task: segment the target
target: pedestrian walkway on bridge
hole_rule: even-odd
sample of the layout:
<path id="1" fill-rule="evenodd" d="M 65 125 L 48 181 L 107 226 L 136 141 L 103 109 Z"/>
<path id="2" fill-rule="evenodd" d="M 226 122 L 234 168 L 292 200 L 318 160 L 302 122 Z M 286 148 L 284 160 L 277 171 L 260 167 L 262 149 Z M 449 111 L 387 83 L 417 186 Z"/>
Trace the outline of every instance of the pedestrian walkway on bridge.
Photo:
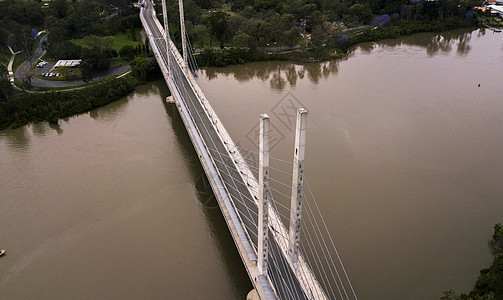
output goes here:
<path id="1" fill-rule="evenodd" d="M 171 40 L 168 27 L 166 2 L 162 1 L 163 27 L 157 18 L 152 2 L 146 0 L 142 2 L 140 17 L 149 39 L 152 49 L 211 186 L 249 276 L 260 299 L 358 299 L 352 286 L 304 173 L 304 165 L 307 113 L 302 107 L 297 112 L 294 158 L 292 163 L 277 159 L 269 155 L 269 123 L 274 122 L 266 114 L 260 115 L 260 137 L 259 152 L 242 148 L 235 144 L 196 81 L 192 71 L 197 68 L 184 27 L 183 0 L 179 1 L 180 24 L 182 55 Z M 274 174 L 291 175 L 291 183 L 286 183 L 275 178 Z M 245 158 L 242 153 L 253 153 L 258 159 Z"/>

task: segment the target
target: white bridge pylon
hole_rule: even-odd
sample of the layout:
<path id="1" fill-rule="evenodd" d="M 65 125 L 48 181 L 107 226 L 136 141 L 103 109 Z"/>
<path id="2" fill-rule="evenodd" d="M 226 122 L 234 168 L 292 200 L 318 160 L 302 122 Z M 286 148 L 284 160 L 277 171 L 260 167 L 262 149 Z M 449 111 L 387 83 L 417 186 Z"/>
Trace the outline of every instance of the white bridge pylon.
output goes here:
<path id="1" fill-rule="evenodd" d="M 183 63 L 182 68 L 187 69 L 188 67 L 188 58 L 187 45 L 185 25 L 184 15 L 183 0 L 179 0 L 180 30 L 182 43 Z M 168 22 L 167 13 L 167 9 L 166 0 L 162 0 L 162 4 L 164 32 L 164 37 L 166 45 L 167 56 L 168 60 L 168 72 L 171 73 L 170 64 L 170 43 L 167 41 L 171 40 L 170 38 Z"/>
<path id="2" fill-rule="evenodd" d="M 297 109 L 297 117 L 295 139 L 289 227 L 285 226 L 278 211 L 269 186 L 270 181 L 269 164 L 269 117 L 265 114 L 260 115 L 260 127 L 258 180 L 208 101 L 188 67 L 187 60 L 188 53 L 183 12 L 183 0 L 179 0 L 179 6 L 183 56 L 179 52 L 170 38 L 169 31 L 166 0 L 162 0 L 163 26 L 158 20 L 151 6 L 147 6 L 147 12 L 142 6 L 140 15 L 142 22 L 150 37 L 149 40 L 182 119 L 217 199 L 219 205 L 252 283 L 261 299 L 328 299 L 327 295 L 332 279 L 320 278 L 323 282 L 323 288 L 313 272 L 313 266 L 303 252 L 308 252 L 302 247 L 301 234 L 306 234 L 310 230 L 304 230 L 302 215 L 305 194 L 303 190 L 307 111 L 303 108 Z M 304 202 L 309 206 L 309 201 Z"/>

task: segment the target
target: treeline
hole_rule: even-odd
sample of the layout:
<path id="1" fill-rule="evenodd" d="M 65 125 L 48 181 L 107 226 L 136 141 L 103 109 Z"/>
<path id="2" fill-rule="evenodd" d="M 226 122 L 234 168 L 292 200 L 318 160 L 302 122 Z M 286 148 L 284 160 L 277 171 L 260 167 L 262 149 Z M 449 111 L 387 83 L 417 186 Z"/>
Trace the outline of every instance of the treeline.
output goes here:
<path id="1" fill-rule="evenodd" d="M 112 48 L 113 40 L 101 36 L 130 32 L 132 38 L 136 38 L 136 33 L 141 24 L 137 9 L 133 8 L 131 1 L 121 0 L 108 1 L 86 0 L 74 2 L 56 0 L 51 3 L 51 13 L 46 15 L 44 23 L 49 32 L 47 47 L 47 56 L 56 59 L 72 59 L 79 58 L 83 59 L 82 68 L 83 81 L 89 81 L 93 73 L 108 69 L 110 65 L 110 60 L 119 56 L 124 59 L 130 60 L 139 55 L 143 54 L 148 55 L 149 49 L 144 45 L 135 47 L 128 45 L 118 50 Z M 68 40 L 84 37 L 84 47 L 74 44 Z"/>
<path id="2" fill-rule="evenodd" d="M 129 32 L 134 38 L 141 25 L 138 9 L 133 7 L 133 1 L 125 0 L 112 0 L 108 1 L 90 0 L 73 1 L 57 0 L 46 2 L 31 0 L 18 1 L 14 0 L 0 1 L 0 57 L 10 57 L 10 52 L 7 46 L 11 47 L 14 51 L 22 51 L 26 57 L 30 56 L 36 42 L 38 30 L 47 29 L 49 33 L 48 40 L 44 46 L 47 51 L 47 56 L 54 59 L 70 59 L 83 58 L 87 66 L 92 72 L 104 70 L 109 67 L 111 59 L 120 55 L 129 60 L 141 53 L 148 52 L 148 49 L 131 49 L 127 48 L 119 52 L 110 47 L 79 47 L 68 40 L 91 35 L 98 36 L 111 35 Z M 7 59 L 2 59 L 0 66 L 0 77 L 5 76 Z"/>
<path id="3" fill-rule="evenodd" d="M 259 49 L 230 48 L 226 50 L 206 49 L 202 52 L 195 56 L 197 60 L 199 66 L 204 67 L 212 66 L 215 67 L 224 67 L 230 65 L 238 64 L 242 64 L 246 62 L 266 61 L 275 60 L 288 60 L 288 57 L 286 55 L 278 54 L 271 54 Z"/>
<path id="4" fill-rule="evenodd" d="M 8 99 L 0 102 L 0 131 L 9 127 L 15 128 L 33 122 L 33 123 L 41 121 L 57 122 L 58 119 L 89 111 L 117 100 L 125 96 L 133 91 L 138 82 L 131 74 L 120 78 L 111 78 L 92 85 L 83 89 L 66 92 L 27 93 L 11 97 Z"/>
<path id="5" fill-rule="evenodd" d="M 38 32 L 31 29 L 48 29 L 51 33 L 49 39 L 51 44 L 91 34 L 100 35 L 110 35 L 120 32 L 124 32 L 133 27 L 141 27 L 138 15 L 138 11 L 133 8 L 131 0 L 113 0 L 109 1 L 89 0 L 74 1 L 58 0 L 47 2 L 32 0 L 19 1 L 13 0 L 5 0 L 0 2 L 0 51 L 6 51 L 9 44 L 15 51 L 26 51 L 30 53 L 34 44 L 34 35 Z"/>
<path id="6" fill-rule="evenodd" d="M 161 71 L 155 60 L 149 60 L 139 56 L 130 62 L 132 70 L 131 74 L 118 78 L 107 78 L 82 89 L 70 91 L 62 91 L 58 92 L 54 91 L 43 93 L 25 93 L 16 95 L 9 97 L 0 92 L 0 131 L 9 127 L 15 128 L 30 123 L 35 123 L 40 121 L 57 122 L 59 119 L 86 112 L 110 103 L 128 95 L 130 93 L 134 91 L 135 86 L 162 77 Z M 12 87 L 8 81 L 4 79 L 0 81 L 0 87 L 6 86 L 6 93 L 12 92 Z"/>
<path id="7" fill-rule="evenodd" d="M 503 226 L 499 223 L 494 226 L 494 233 L 490 244 L 493 254 L 493 261 L 490 267 L 480 271 L 480 275 L 476 281 L 474 289 L 468 294 L 462 294 L 458 295 L 452 290 L 445 291 L 443 296 L 439 299 L 444 300 L 494 300 L 503 299 Z"/>
<path id="8" fill-rule="evenodd" d="M 0 92 L 0 130 L 10 127 L 14 128 L 31 123 L 42 121 L 57 122 L 58 119 L 67 117 L 94 109 L 110 103 L 119 99 L 134 91 L 134 87 L 138 85 L 162 77 L 161 72 L 155 60 L 149 60 L 142 57 L 138 57 L 130 62 L 132 70 L 131 74 L 118 78 L 107 78 L 82 89 L 67 91 L 54 91 L 43 93 L 25 93 L 16 95 L 9 97 Z M 7 92 L 12 92 L 12 87 L 7 80 L 0 80 L 0 87 L 5 87 Z"/>
<path id="9" fill-rule="evenodd" d="M 367 24 L 373 24 L 375 16 L 388 15 L 394 23 L 440 23 L 473 19 L 472 7 L 482 4 L 483 0 L 442 0 L 434 1 L 412 0 L 300 0 L 217 0 L 213 1 L 205 0 L 184 0 L 184 7 L 187 33 L 195 49 L 218 46 L 223 47 L 245 47 L 249 48 L 285 45 L 289 46 L 306 44 L 311 47 L 316 47 L 315 42 L 320 40 L 322 44 L 333 36 L 340 35 L 344 30 Z M 179 43 L 180 39 L 178 9 L 178 0 L 168 0 L 168 17 L 172 37 Z M 161 15 L 161 5 L 156 5 L 157 13 Z M 314 41 L 312 35 L 317 36 Z"/>
<path id="10" fill-rule="evenodd" d="M 395 38 L 415 33 L 424 32 L 441 32 L 458 28 L 469 28 L 474 26 L 478 23 L 471 21 L 454 19 L 450 19 L 444 22 L 413 23 L 404 23 L 396 24 L 392 23 L 373 29 L 374 28 L 369 28 L 356 35 L 335 37 L 334 43 L 333 45 L 345 50 L 349 49 L 349 47 L 363 42 L 369 42 Z"/>

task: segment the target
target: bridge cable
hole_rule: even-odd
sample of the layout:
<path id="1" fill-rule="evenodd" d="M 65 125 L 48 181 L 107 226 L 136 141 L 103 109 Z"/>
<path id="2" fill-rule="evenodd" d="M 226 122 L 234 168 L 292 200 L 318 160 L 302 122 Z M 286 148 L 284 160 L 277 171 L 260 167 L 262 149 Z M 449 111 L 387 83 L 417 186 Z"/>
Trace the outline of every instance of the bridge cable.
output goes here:
<path id="1" fill-rule="evenodd" d="M 203 119 L 201 116 L 199 111 L 195 106 L 191 98 L 188 94 L 189 94 L 185 88 L 185 85 L 181 84 L 180 80 L 179 78 L 181 77 L 174 76 L 176 82 L 178 86 L 182 87 L 185 90 L 180 90 L 188 100 L 187 103 L 191 105 L 194 109 L 198 116 L 201 120 L 205 130 L 206 130 L 209 141 L 210 141 L 216 146 L 215 142 L 211 136 L 206 125 L 202 119 Z M 232 185 L 228 182 L 226 182 L 227 185 L 232 187 L 233 184 L 235 190 L 237 187 L 235 182 L 236 178 L 230 174 L 227 175 L 229 176 L 232 181 Z M 221 162 L 221 163 L 229 173 L 229 166 L 227 163 Z M 175 68 L 175 72 L 180 73 L 180 72 L 179 68 Z M 237 173 L 237 171 L 234 166 L 232 169 Z M 242 193 L 240 193 L 240 197 L 242 198 L 243 197 Z M 219 171 L 223 171 L 221 167 Z M 194 118 L 193 117 L 191 113 L 191 118 Z M 283 172 L 284 171 L 279 170 L 279 171 Z M 289 173 L 284 172 L 284 173 L 288 174 Z M 333 245 L 333 239 L 332 241 L 331 239 L 332 243 Z M 222 155 L 219 156 L 222 158 Z M 242 183 L 241 181 L 240 179 L 240 183 Z M 326 228 L 326 224 L 324 224 L 325 226 Z M 273 203 L 276 202 L 275 200 Z M 190 115 L 190 110 L 189 113 Z"/>
<path id="2" fill-rule="evenodd" d="M 283 285 L 288 289 L 292 297 L 292 299 L 302 299 L 302 298 L 299 294 L 297 289 L 295 288 L 295 284 L 296 280 L 292 277 L 291 271 L 290 273 L 291 268 L 286 264 L 284 259 L 283 257 L 279 258 L 277 256 L 275 249 L 276 249 L 280 251 L 278 244 L 278 248 L 273 248 L 274 246 L 270 248 L 271 257 L 272 257 L 274 262 L 276 265 L 278 270 L 282 269 L 286 271 L 287 276 L 286 277 L 286 282 L 282 275 L 279 275 L 283 282 Z M 291 290 L 295 291 L 295 296 L 294 294 Z"/>
<path id="3" fill-rule="evenodd" d="M 311 223 L 316 238 L 321 250 L 323 256 L 325 260 L 329 267 L 329 270 L 337 286 L 337 280 L 333 272 L 334 270 L 339 280 L 342 289 L 347 298 L 349 299 L 348 295 L 343 282 L 340 277 L 338 270 L 333 261 L 327 246 L 326 245 L 325 240 L 318 225 L 315 217 L 310 207 L 309 202 L 304 192 L 302 193 L 306 199 L 305 204 L 306 210 L 306 214 L 304 214 Z M 330 262 L 332 262 L 333 270 L 330 266 Z M 317 225 L 315 228 L 313 224 Z M 306 231 L 309 233 L 309 230 Z"/>
<path id="4" fill-rule="evenodd" d="M 339 262 L 343 270 L 345 277 L 349 284 L 354 297 L 357 299 L 357 297 L 350 280 L 347 274 L 347 272 L 343 264 L 339 254 L 331 236 L 329 232 L 324 219 L 320 211 L 311 189 L 307 181 L 307 178 L 305 178 L 306 185 L 315 205 L 325 230 L 326 231 L 329 238 L 332 246 L 335 251 L 336 254 Z"/>
<path id="5" fill-rule="evenodd" d="M 177 81 L 180 90 L 187 100 L 187 104 L 191 106 L 201 121 L 202 129 L 206 131 L 206 135 L 208 139 L 208 142 L 212 141 L 211 142 L 216 149 L 217 146 L 211 135 L 211 134 L 204 121 L 198 108 L 195 106 L 194 101 L 189 95 L 188 91 L 186 89 L 184 84 L 180 82 L 180 78 L 184 78 L 181 76 L 184 74 L 176 76 L 175 80 Z M 226 181 L 227 186 L 234 186 L 235 189 L 237 189 L 235 177 L 230 174 L 229 166 L 230 167 L 227 163 L 223 163 L 224 160 L 220 154 L 221 161 L 220 162 L 227 171 L 228 175 L 232 182 Z M 179 67 L 175 68 L 175 72 L 180 73 Z M 252 244 L 256 246 L 254 240 L 255 239 L 251 239 Z M 236 171 L 234 167 L 232 168 L 237 174 L 237 169 Z M 237 210 L 240 211 L 244 215 L 242 210 Z M 248 211 L 250 208 L 246 206 Z M 187 82 L 190 87 L 190 84 L 187 80 Z M 197 127 L 197 122 L 194 121 Z M 203 108 L 200 106 L 198 107 L 201 109 Z M 252 220 L 250 213 L 248 213 Z M 219 168 L 221 172 L 222 168 Z M 220 177 L 224 180 L 222 176 Z M 240 183 L 242 183 L 240 179 Z M 215 159 L 215 157 L 212 158 Z"/>
<path id="6" fill-rule="evenodd" d="M 302 224 L 303 232 L 306 238 L 307 242 L 310 252 L 306 252 L 306 246 L 305 248 L 304 243 L 301 239 L 301 247 L 303 248 L 312 270 L 315 266 L 319 274 L 325 277 L 321 277 L 326 291 L 331 293 L 335 299 L 334 291 L 328 283 L 329 289 L 326 288 L 327 284 L 325 280 L 329 281 L 327 275 L 320 257 L 317 251 L 316 252 L 316 247 L 309 231 L 305 224 Z M 340 295 L 342 300 L 343 297 L 338 284 L 334 282 Z M 314 265 L 309 258 L 309 253 L 310 253 L 314 260 Z"/>

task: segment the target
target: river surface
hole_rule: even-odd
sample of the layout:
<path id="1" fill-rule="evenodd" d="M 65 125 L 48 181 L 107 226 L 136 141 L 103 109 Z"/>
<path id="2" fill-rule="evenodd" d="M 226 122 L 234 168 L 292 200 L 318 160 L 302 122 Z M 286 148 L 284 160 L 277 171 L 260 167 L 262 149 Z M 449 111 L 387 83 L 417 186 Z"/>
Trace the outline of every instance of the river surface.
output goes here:
<path id="1" fill-rule="evenodd" d="M 489 243 L 494 223 L 503 221 L 503 35 L 475 30 L 419 35 L 359 46 L 346 61 L 294 65 L 284 62 L 255 63 L 200 71 L 198 80 L 234 140 L 244 148 L 256 149 L 256 131 L 259 113 L 269 113 L 272 125 L 272 156 L 291 162 L 293 152 L 293 111 L 298 106 L 309 110 L 305 167 L 306 175 L 359 299 L 439 299 L 443 290 L 470 291 L 480 270 L 491 263 Z M 169 93 L 161 80 L 137 88 L 134 94 L 100 109 L 61 121 L 59 126 L 40 123 L 0 132 L 0 249 L 7 249 L 7 255 L 0 258 L 0 299 L 102 299 L 106 298 L 225 299 L 244 299 L 251 285 L 176 109 L 162 101 Z"/>

